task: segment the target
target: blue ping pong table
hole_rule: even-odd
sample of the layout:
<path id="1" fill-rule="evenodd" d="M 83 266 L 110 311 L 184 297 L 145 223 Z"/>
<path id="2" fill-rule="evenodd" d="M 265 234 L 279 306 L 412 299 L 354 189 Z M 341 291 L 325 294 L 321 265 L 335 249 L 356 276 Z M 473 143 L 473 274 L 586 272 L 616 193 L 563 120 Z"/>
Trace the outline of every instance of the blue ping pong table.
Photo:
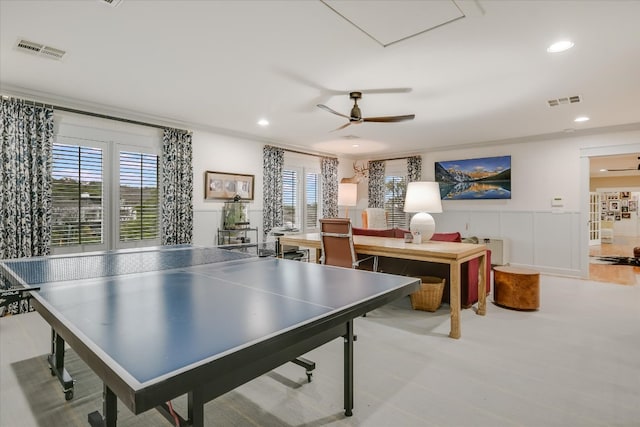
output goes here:
<path id="1" fill-rule="evenodd" d="M 0 274 L 14 286 L 41 288 L 32 292 L 34 308 L 52 326 L 52 350 L 48 360 L 51 370 L 59 378 L 67 399 L 73 398 L 73 380 L 64 367 L 64 349 L 66 341 L 104 383 L 102 415 L 97 411 L 89 415 L 90 425 L 117 426 L 117 398 L 136 415 L 155 407 L 172 421 L 166 402 L 186 394 L 188 403 L 186 418 L 179 417 L 181 425 L 203 426 L 205 403 L 337 337 L 344 337 L 344 405 L 346 417 L 353 414 L 353 319 L 419 289 L 419 279 L 274 258 L 262 258 L 218 248 L 181 247 L 148 250 L 106 252 L 72 256 L 56 256 L 4 261 L 0 263 Z"/>

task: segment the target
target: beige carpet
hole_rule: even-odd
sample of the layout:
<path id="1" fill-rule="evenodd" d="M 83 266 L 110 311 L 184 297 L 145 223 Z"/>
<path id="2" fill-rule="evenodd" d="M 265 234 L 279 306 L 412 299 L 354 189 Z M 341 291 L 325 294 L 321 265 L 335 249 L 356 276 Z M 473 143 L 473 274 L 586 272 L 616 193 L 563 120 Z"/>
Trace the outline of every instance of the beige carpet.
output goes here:
<path id="1" fill-rule="evenodd" d="M 102 384 L 89 368 L 72 350 L 68 349 L 66 353 L 65 364 L 75 381 L 74 398 L 70 401 L 65 401 L 58 379 L 48 374 L 49 370 L 45 355 L 13 363 L 11 366 L 36 418 L 38 425 L 42 426 L 61 427 L 87 426 L 87 414 L 102 408 Z M 206 425 L 235 426 L 283 426 L 288 424 L 267 411 L 242 392 L 242 387 L 220 397 L 205 405 L 206 414 L 205 419 Z M 275 371 L 253 381 L 244 388 L 266 389 L 277 387 L 287 393 L 291 390 L 307 386 L 306 377 L 303 369 L 290 366 L 299 373 L 299 378 L 294 377 L 298 382 L 285 377 Z M 160 426 L 172 425 L 155 410 L 151 410 L 137 416 L 132 413 L 118 401 L 118 426 L 139 427 Z M 172 405 L 177 412 L 186 417 L 186 396 L 173 401 Z M 342 394 L 336 396 L 336 404 L 342 404 Z M 339 418 L 343 415 L 339 413 L 327 418 Z M 310 389 L 313 382 L 308 385 Z"/>
<path id="2" fill-rule="evenodd" d="M 488 303 L 486 316 L 477 316 L 472 309 L 462 310 L 462 339 L 449 339 L 448 305 L 433 313 L 412 311 L 406 299 L 386 306 L 356 320 L 354 417 L 343 416 L 342 341 L 334 340 L 307 355 L 318 364 L 312 383 L 307 384 L 304 369 L 289 363 L 207 404 L 205 410 L 207 426 L 240 426 L 495 427 L 639 427 L 640 416 L 640 286 L 623 286 L 548 276 L 541 276 L 541 309 L 534 312 L 522 312 L 504 309 Z M 0 427 L 65 427 L 86 426 L 87 413 L 101 409 L 102 385 L 70 350 L 67 358 L 67 368 L 77 381 L 74 401 L 65 402 L 58 380 L 49 375 L 45 357 L 49 328 L 35 312 L 0 320 Z M 122 406 L 119 412 L 119 426 L 171 426 L 154 410 L 136 417 Z M 184 410 L 185 398 L 174 401 L 174 407 Z"/>

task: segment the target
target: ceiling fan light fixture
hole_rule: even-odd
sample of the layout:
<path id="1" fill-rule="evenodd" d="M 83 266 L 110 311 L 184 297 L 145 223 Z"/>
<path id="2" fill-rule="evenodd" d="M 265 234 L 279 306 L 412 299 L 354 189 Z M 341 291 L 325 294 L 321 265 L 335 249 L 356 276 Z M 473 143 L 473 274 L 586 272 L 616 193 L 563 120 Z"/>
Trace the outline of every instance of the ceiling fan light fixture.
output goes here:
<path id="1" fill-rule="evenodd" d="M 565 51 L 573 47 L 574 45 L 573 41 L 567 40 L 561 40 L 563 41 L 559 41 L 552 44 L 547 48 L 547 52 L 552 53 L 557 53 Z"/>

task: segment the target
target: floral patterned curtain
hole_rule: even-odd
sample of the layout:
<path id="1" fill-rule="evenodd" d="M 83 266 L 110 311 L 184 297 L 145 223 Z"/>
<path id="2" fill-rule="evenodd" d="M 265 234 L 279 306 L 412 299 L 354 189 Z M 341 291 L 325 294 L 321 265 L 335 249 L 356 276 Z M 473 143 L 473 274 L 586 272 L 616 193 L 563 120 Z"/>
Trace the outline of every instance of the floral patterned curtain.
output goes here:
<path id="1" fill-rule="evenodd" d="M 407 178 L 409 182 L 419 181 L 421 178 L 421 169 L 422 163 L 421 156 L 413 156 L 407 158 Z"/>
<path id="2" fill-rule="evenodd" d="M 385 190 L 384 186 L 385 168 L 385 161 L 368 161 L 369 171 L 368 194 L 368 207 L 373 208 L 384 208 L 384 196 Z"/>
<path id="3" fill-rule="evenodd" d="M 263 232 L 265 237 L 275 227 L 283 226 L 283 181 L 284 149 L 266 145 L 263 148 Z"/>
<path id="4" fill-rule="evenodd" d="M 192 135 L 187 131 L 168 128 L 164 130 L 162 160 L 162 189 L 163 193 L 162 208 L 162 245 L 188 244 L 192 242 L 193 232 L 193 175 L 192 152 Z"/>
<path id="5" fill-rule="evenodd" d="M 54 126 L 52 109 L 41 106 L 28 105 L 22 100 L 1 98 L 0 103 L 0 259 L 49 255 L 51 240 L 52 155 L 53 133 Z"/>
<path id="6" fill-rule="evenodd" d="M 339 162 L 337 158 L 321 157 L 322 188 L 323 207 L 322 212 L 323 218 L 330 218 L 338 216 L 338 175 L 337 170 Z"/>

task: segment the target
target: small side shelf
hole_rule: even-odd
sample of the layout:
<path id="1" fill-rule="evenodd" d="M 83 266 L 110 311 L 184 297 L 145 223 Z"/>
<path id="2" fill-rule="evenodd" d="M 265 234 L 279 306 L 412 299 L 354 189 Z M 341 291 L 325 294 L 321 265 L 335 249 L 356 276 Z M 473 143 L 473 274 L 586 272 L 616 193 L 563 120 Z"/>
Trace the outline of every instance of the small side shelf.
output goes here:
<path id="1" fill-rule="evenodd" d="M 258 228 L 242 228 L 240 229 L 218 229 L 218 245 L 232 245 L 236 244 L 250 246 L 249 244 L 258 245 Z"/>

